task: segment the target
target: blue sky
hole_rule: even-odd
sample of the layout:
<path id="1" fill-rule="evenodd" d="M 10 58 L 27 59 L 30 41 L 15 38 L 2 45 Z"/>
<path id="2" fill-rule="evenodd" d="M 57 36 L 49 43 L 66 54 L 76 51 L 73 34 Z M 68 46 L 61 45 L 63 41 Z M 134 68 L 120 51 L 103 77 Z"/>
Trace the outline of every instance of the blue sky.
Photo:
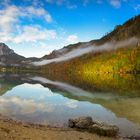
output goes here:
<path id="1" fill-rule="evenodd" d="M 0 0 L 0 42 L 6 43 L 12 49 L 17 53 L 24 56 L 29 57 L 35 56 L 40 57 L 44 55 L 49 53 L 55 49 L 58 49 L 70 44 L 87 41 L 95 39 L 102 37 L 106 33 L 112 31 L 116 25 L 124 23 L 127 20 L 136 15 L 140 14 L 140 0 Z"/>

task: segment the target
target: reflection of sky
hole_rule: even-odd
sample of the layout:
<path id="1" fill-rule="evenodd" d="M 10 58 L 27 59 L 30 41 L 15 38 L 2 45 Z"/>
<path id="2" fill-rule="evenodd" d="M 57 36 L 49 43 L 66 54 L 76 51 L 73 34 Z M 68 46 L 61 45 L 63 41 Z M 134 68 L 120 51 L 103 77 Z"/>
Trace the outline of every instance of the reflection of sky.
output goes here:
<path id="1" fill-rule="evenodd" d="M 18 119 L 33 122 L 47 124 L 54 124 L 54 125 L 58 124 L 62 125 L 67 122 L 68 119 L 71 118 L 81 116 L 92 116 L 95 120 L 99 120 L 115 124 L 119 124 L 119 128 L 120 127 L 120 122 L 122 122 L 123 126 L 121 126 L 122 130 L 126 131 L 126 128 L 131 127 L 129 128 L 132 128 L 127 131 L 128 134 L 133 131 L 131 130 L 135 127 L 132 123 L 125 119 L 117 118 L 115 114 L 98 104 L 94 104 L 87 102 L 79 101 L 67 98 L 68 97 L 63 97 L 62 95 L 55 93 L 39 84 L 34 84 L 34 85 L 26 83 L 18 86 L 9 91 L 1 97 L 0 98 L 0 113 Z"/>
<path id="2" fill-rule="evenodd" d="M 54 95 L 48 88 L 43 88 L 43 86 L 39 84 L 32 85 L 30 84 L 26 84 L 25 82 L 25 84 L 18 86 L 14 88 L 10 91 L 6 92 L 7 93 L 3 96 L 9 97 L 10 96 L 19 96 L 23 99 L 32 99 L 36 101 L 41 100 L 45 100 L 45 98 L 49 97 L 47 96 L 51 97 L 49 99 L 53 98 L 52 97 L 57 99 L 57 94 Z"/>

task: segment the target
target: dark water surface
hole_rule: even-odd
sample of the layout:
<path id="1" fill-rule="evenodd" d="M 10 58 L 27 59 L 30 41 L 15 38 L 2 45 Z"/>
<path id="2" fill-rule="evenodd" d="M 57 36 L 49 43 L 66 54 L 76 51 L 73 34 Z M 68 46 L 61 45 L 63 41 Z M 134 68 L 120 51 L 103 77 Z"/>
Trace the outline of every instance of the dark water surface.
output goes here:
<path id="1" fill-rule="evenodd" d="M 86 91 L 81 88 L 70 85 L 67 83 L 57 81 L 53 81 L 41 76 L 32 76 L 28 74 L 24 75 L 12 74 L 0 74 L 0 114 L 5 115 L 14 119 L 36 123 L 58 126 L 67 126 L 67 122 L 69 118 L 81 116 L 91 116 L 94 120 L 103 121 L 110 124 L 114 124 L 118 126 L 122 135 L 136 135 L 140 134 L 140 94 L 136 94 L 135 96 L 132 96 L 132 91 L 125 96 L 118 94 L 111 92 L 106 92 L 100 91 L 102 92 L 93 91 L 95 92 Z"/>

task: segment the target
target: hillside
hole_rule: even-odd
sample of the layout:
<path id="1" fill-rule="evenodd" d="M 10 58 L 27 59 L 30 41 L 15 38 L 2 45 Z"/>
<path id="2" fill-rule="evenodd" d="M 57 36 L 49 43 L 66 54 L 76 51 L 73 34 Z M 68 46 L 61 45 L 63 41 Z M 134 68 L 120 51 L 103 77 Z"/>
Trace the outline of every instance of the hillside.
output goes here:
<path id="1" fill-rule="evenodd" d="M 47 59 L 51 59 L 59 57 L 62 55 L 66 54 L 71 51 L 78 48 L 85 48 L 91 45 L 95 45 L 97 46 L 102 45 L 109 42 L 118 41 L 123 41 L 134 37 L 140 39 L 140 15 L 137 16 L 132 18 L 126 22 L 122 25 L 117 25 L 115 28 L 112 32 L 108 33 L 100 39 L 98 40 L 92 40 L 88 42 L 80 42 L 76 44 L 66 46 L 63 48 L 59 50 L 55 50 L 51 53 L 48 55 L 43 56 L 40 60 Z"/>
<path id="2" fill-rule="evenodd" d="M 137 16 L 132 18 L 126 22 L 122 25 L 117 25 L 114 30 L 110 33 L 106 35 L 99 40 L 100 43 L 104 43 L 112 41 L 120 41 L 128 39 L 133 37 L 140 38 L 140 15 Z"/>
<path id="3" fill-rule="evenodd" d="M 57 70 L 61 69 L 58 64 L 63 65 L 64 63 L 64 66 L 67 65 L 67 68 L 72 69 L 73 63 L 77 63 L 76 65 L 77 67 L 81 65 L 86 67 L 87 68 L 92 71 L 92 70 L 96 72 L 124 72 L 136 72 L 140 71 L 140 63 L 139 59 L 140 49 L 140 42 L 139 44 L 140 38 L 140 15 L 131 19 L 122 25 L 116 26 L 116 28 L 110 33 L 103 37 L 99 40 L 95 40 L 85 43 L 79 43 L 72 45 L 70 45 L 59 50 L 55 51 L 54 51 L 49 55 L 45 56 L 40 60 L 44 60 L 44 59 L 48 60 L 52 63 L 48 63 L 48 66 L 43 66 L 43 70 L 45 67 L 57 67 Z M 70 59 L 65 62 L 63 61 L 58 62 L 54 59 L 55 60 L 54 62 L 49 60 L 53 60 L 53 58 L 61 58 L 61 56 L 69 57 L 68 56 L 72 51 L 77 49 L 78 48 L 83 48 L 88 49 L 88 47 L 92 44 L 94 44 L 94 46 L 98 46 L 92 52 L 92 50 L 87 53 L 83 54 L 83 55 L 76 58 Z M 56 69 L 56 68 L 53 70 L 55 71 Z M 99 51 L 95 51 L 98 50 L 99 48 Z M 60 66 L 63 68 L 65 67 Z M 68 71 L 70 70 L 65 70 Z"/>
<path id="4" fill-rule="evenodd" d="M 81 87 L 85 89 L 100 90 L 98 91 L 105 90 L 114 91 L 114 88 L 118 93 L 124 91 L 127 95 L 130 88 L 133 92 L 133 94 L 139 95 L 139 87 L 136 87 L 136 85 L 139 85 L 139 79 L 135 80 L 137 76 L 134 75 L 140 73 L 140 42 L 139 44 L 140 38 L 140 21 L 140 16 L 138 16 L 134 18 L 125 23 L 121 26 L 99 40 L 88 42 L 90 44 L 97 44 L 100 46 L 96 46 L 99 48 L 103 46 L 108 47 L 108 42 L 111 42 L 111 46 L 112 48 L 116 48 L 116 45 L 121 45 L 117 49 L 111 49 L 106 50 L 97 52 L 92 51 L 88 53 L 78 57 L 65 61 L 54 63 L 56 62 L 50 63 L 51 64 L 41 66 L 42 73 L 48 77 L 53 79 L 56 80 L 64 81 L 77 86 Z M 130 43 L 130 41 L 133 37 L 137 38 L 134 43 Z M 70 47 L 65 47 L 69 50 L 75 48 L 73 45 Z M 122 48 L 121 46 L 122 40 L 123 42 L 123 46 Z M 136 84 L 132 81 L 137 81 L 137 84 Z M 77 48 L 80 45 L 76 45 Z M 124 87 L 128 87 L 125 90 Z M 82 45 L 86 48 L 87 46 Z M 107 44 L 105 45 L 101 45 L 102 44 Z M 124 43 L 125 42 L 127 42 L 127 44 Z M 88 43 L 83 43 L 86 44 Z M 133 75 L 128 75 L 131 74 Z"/>

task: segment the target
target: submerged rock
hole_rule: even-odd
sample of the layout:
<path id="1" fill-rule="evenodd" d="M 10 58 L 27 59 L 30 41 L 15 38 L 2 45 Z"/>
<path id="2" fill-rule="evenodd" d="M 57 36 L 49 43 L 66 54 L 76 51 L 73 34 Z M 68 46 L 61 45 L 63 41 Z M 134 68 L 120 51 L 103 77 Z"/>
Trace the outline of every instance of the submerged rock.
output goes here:
<path id="1" fill-rule="evenodd" d="M 115 136 L 117 135 L 119 130 L 117 126 L 111 125 L 110 125 L 103 123 L 93 121 L 91 117 L 78 117 L 80 118 L 70 119 L 69 118 L 68 126 L 71 128 L 83 129 L 88 131 L 92 133 L 95 133 L 102 136 Z"/>

